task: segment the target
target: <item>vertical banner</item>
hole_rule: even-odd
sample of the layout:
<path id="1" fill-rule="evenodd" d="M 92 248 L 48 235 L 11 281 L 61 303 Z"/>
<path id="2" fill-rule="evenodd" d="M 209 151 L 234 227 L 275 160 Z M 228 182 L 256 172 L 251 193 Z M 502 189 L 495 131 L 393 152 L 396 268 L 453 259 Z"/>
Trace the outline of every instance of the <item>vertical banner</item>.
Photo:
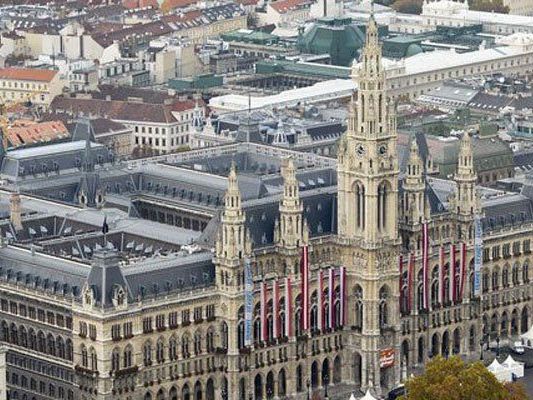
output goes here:
<path id="1" fill-rule="evenodd" d="M 445 251 L 443 246 L 441 245 L 439 249 L 439 284 L 438 301 L 440 305 L 443 305 L 445 294 L 444 280 L 445 276 L 444 266 L 445 264 Z"/>
<path id="2" fill-rule="evenodd" d="M 346 269 L 343 265 L 340 268 L 340 322 L 341 326 L 344 326 L 346 322 Z"/>
<path id="3" fill-rule="evenodd" d="M 415 262 L 415 257 L 414 253 L 411 253 L 410 256 L 409 260 L 408 273 L 408 285 L 407 289 L 408 295 L 408 311 L 411 312 L 412 308 L 412 301 L 413 295 L 412 291 L 413 283 L 414 268 Z"/>
<path id="4" fill-rule="evenodd" d="M 455 270 L 456 256 L 455 252 L 456 252 L 455 244 L 450 244 L 450 259 L 449 280 L 449 292 L 450 290 L 449 297 L 451 303 L 455 302 Z"/>
<path id="5" fill-rule="evenodd" d="M 466 264 L 467 258 L 467 250 L 466 243 L 461 243 L 461 261 L 460 259 L 461 265 L 460 283 L 459 298 L 462 301 L 464 294 L 464 287 L 466 279 L 467 268 Z"/>
<path id="6" fill-rule="evenodd" d="M 324 324 L 323 305 L 324 307 L 323 294 L 324 289 L 323 282 L 323 271 L 319 269 L 318 274 L 318 291 L 317 318 L 317 329 L 324 331 Z"/>
<path id="7" fill-rule="evenodd" d="M 284 320 L 285 328 L 285 332 L 287 337 L 292 337 L 292 294 L 291 281 L 289 277 L 286 277 L 285 280 L 285 322 Z"/>
<path id="8" fill-rule="evenodd" d="M 429 282 L 428 259 L 429 244 L 428 231 L 428 223 L 424 221 L 423 228 L 422 256 L 423 274 L 423 309 L 429 309 L 429 287 L 428 289 Z"/>
<path id="9" fill-rule="evenodd" d="M 244 341 L 245 346 L 250 346 L 252 343 L 252 329 L 253 307 L 253 294 L 254 288 L 252 275 L 251 268 L 251 264 L 250 260 L 247 256 L 244 260 L 244 265 L 245 285 L 244 289 L 245 294 L 244 296 L 245 304 Z"/>
<path id="10" fill-rule="evenodd" d="M 301 275 L 301 283 L 302 305 L 302 327 L 305 332 L 309 329 L 309 274 L 308 251 L 308 246 L 304 245 L 302 252 L 302 260 L 301 264 L 302 268 Z"/>
<path id="11" fill-rule="evenodd" d="M 261 336 L 261 341 L 266 342 L 268 337 L 267 314 L 267 285 L 264 280 L 261 284 L 261 294 L 260 292 L 261 300 L 260 304 Z"/>
<path id="12" fill-rule="evenodd" d="M 482 233 L 483 235 L 481 220 L 480 216 L 476 215 L 474 219 L 475 229 L 474 254 L 474 295 L 478 297 L 481 293 L 481 271 L 483 260 L 483 244 Z"/>
<path id="13" fill-rule="evenodd" d="M 402 308 L 402 301 L 403 281 L 403 256 L 401 253 L 399 256 L 399 270 L 400 278 L 399 283 L 400 303 L 400 311 Z"/>
<path id="14" fill-rule="evenodd" d="M 273 289 L 273 337 L 274 339 L 278 339 L 280 330 L 279 321 L 279 284 L 277 278 L 274 282 Z"/>
<path id="15" fill-rule="evenodd" d="M 335 271 L 333 267 L 328 270 L 328 294 L 329 316 L 328 315 L 329 322 L 329 329 L 335 329 L 335 314 L 334 310 L 335 310 L 334 304 L 335 300 L 335 294 L 334 296 L 335 290 L 334 286 L 335 284 L 334 277 Z"/>

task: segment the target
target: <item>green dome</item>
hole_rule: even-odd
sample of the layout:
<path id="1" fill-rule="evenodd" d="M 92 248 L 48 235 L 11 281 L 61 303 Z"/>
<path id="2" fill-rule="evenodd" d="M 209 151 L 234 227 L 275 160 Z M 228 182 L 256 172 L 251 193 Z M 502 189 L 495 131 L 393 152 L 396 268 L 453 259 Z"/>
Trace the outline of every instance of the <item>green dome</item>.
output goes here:
<path id="1" fill-rule="evenodd" d="M 312 54 L 330 54 L 332 65 L 349 66 L 352 62 L 359 54 L 360 49 L 364 46 L 365 38 L 365 26 L 353 24 L 350 18 L 343 19 L 321 19 L 314 23 L 307 29 L 300 33 L 298 40 L 298 47 L 300 51 Z"/>
<path id="2" fill-rule="evenodd" d="M 408 57 L 413 56 L 415 55 L 423 52 L 423 50 L 421 46 L 417 44 L 412 44 L 408 46 L 405 56 Z"/>

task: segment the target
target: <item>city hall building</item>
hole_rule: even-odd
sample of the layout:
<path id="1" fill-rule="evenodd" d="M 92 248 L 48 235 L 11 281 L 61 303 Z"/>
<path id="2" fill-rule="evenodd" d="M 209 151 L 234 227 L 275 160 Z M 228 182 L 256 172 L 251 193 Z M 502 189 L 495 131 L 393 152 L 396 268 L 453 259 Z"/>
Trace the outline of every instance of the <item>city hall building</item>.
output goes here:
<path id="1" fill-rule="evenodd" d="M 348 129 L 338 145 L 338 160 L 256 143 L 234 143 L 130 162 L 117 162 L 105 147 L 87 140 L 2 152 L 0 200 L 0 338 L 6 350 L 7 385 L 10 399 L 121 399 L 125 400 L 304 399 L 314 391 L 342 394 L 369 388 L 383 394 L 438 354 L 478 358 L 481 346 L 499 337 L 503 340 L 530 328 L 533 303 L 530 273 L 533 212 L 533 181 L 527 179 L 520 194 L 479 187 L 473 166 L 472 139 L 467 134 L 461 140 L 459 162 L 452 180 L 435 179 L 424 174 L 431 160 L 415 139 L 405 147 L 398 146 L 394 103 L 387 98 L 376 23 L 370 19 L 362 61 L 353 73 L 359 87 L 349 106 Z"/>

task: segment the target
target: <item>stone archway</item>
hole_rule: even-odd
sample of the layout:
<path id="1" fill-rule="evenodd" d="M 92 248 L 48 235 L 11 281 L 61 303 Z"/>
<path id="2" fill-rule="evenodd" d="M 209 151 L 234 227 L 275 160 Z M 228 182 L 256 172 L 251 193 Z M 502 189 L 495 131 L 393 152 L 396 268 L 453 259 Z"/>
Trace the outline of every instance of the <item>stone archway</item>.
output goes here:
<path id="1" fill-rule="evenodd" d="M 453 342 L 452 353 L 455 354 L 459 354 L 461 351 L 461 332 L 459 328 L 456 328 L 453 333 Z"/>
<path id="2" fill-rule="evenodd" d="M 353 356 L 353 372 L 354 382 L 356 387 L 361 387 L 362 383 L 362 357 L 359 353 L 355 352 Z"/>
<path id="3" fill-rule="evenodd" d="M 318 387 L 319 383 L 319 371 L 318 362 L 316 361 L 314 361 L 311 366 L 311 387 L 314 388 Z"/>
<path id="4" fill-rule="evenodd" d="M 206 387 L 206 400 L 215 400 L 215 392 L 214 383 L 212 378 L 210 378 L 207 380 Z M 223 389 L 222 387 L 221 390 Z"/>
<path id="5" fill-rule="evenodd" d="M 529 309 L 527 306 L 523 308 L 521 315 L 521 333 L 526 333 L 529 329 L 530 328 L 529 323 Z"/>
<path id="6" fill-rule="evenodd" d="M 322 386 L 324 386 L 330 382 L 331 377 L 330 370 L 329 361 L 327 358 L 323 360 L 321 374 L 321 380 Z"/>
<path id="7" fill-rule="evenodd" d="M 254 379 L 254 390 L 255 400 L 262 400 L 263 396 L 263 382 L 261 374 L 257 374 Z"/>
<path id="8" fill-rule="evenodd" d="M 266 392 L 266 396 L 268 400 L 272 399 L 273 398 L 275 393 L 274 382 L 274 375 L 272 371 L 269 371 L 266 378 L 266 389 L 265 387 Z"/>
<path id="9" fill-rule="evenodd" d="M 336 384 L 340 383 L 342 379 L 342 365 L 340 356 L 339 355 L 335 357 L 333 364 L 333 383 Z"/>
<path id="10" fill-rule="evenodd" d="M 417 362 L 418 364 L 422 364 L 424 363 L 425 355 L 425 342 L 424 337 L 419 337 L 418 342 L 418 353 Z"/>
<path id="11" fill-rule="evenodd" d="M 432 336 L 431 345 L 431 355 L 432 357 L 436 356 L 440 354 L 440 340 L 439 335 L 440 334 L 436 333 Z"/>
<path id="12" fill-rule="evenodd" d="M 441 355 L 444 357 L 448 357 L 450 353 L 450 336 L 448 331 L 445 331 L 442 337 Z"/>

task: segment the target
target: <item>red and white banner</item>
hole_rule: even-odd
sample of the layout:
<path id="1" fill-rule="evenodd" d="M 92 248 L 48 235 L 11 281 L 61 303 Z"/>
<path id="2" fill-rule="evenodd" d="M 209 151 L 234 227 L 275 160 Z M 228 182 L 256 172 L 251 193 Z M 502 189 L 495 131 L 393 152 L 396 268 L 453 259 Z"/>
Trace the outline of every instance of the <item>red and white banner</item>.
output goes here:
<path id="1" fill-rule="evenodd" d="M 340 268 L 340 298 L 341 296 L 340 303 L 340 322 L 341 326 L 344 326 L 346 322 L 346 269 L 343 265 Z"/>
<path id="2" fill-rule="evenodd" d="M 335 272 L 334 268 L 330 268 L 328 271 L 328 291 L 329 319 L 329 328 L 334 330 L 335 326 L 335 311 L 334 313 L 335 307 L 334 303 L 335 301 L 335 282 L 334 278 Z"/>
<path id="3" fill-rule="evenodd" d="M 304 331 L 309 330 L 309 274 L 308 251 L 308 247 L 309 246 L 305 245 L 302 250 L 301 273 L 301 285 L 302 307 L 302 327 Z"/>
<path id="4" fill-rule="evenodd" d="M 273 289 L 273 338 L 276 339 L 279 337 L 280 330 L 279 319 L 279 284 L 277 278 L 274 282 Z"/>
<path id="5" fill-rule="evenodd" d="M 285 286 L 285 319 L 284 323 L 285 329 L 285 334 L 288 338 L 292 336 L 292 294 L 291 281 L 289 277 L 286 277 L 284 282 Z"/>
<path id="6" fill-rule="evenodd" d="M 428 229 L 428 225 L 426 221 L 423 225 L 422 250 L 422 255 L 423 277 L 423 309 L 429 309 L 429 281 L 428 260 L 429 244 Z"/>
<path id="7" fill-rule="evenodd" d="M 323 294 L 324 290 L 323 277 L 323 271 L 319 269 L 318 274 L 318 291 L 317 318 L 317 329 L 322 330 L 324 330 L 324 317 L 323 313 L 324 309 L 324 305 Z"/>
<path id="8" fill-rule="evenodd" d="M 260 307 L 261 334 L 261 341 L 267 341 L 268 337 L 267 314 L 267 285 L 264 280 L 261 284 L 261 289 L 260 294 L 261 298 Z"/>
<path id="9" fill-rule="evenodd" d="M 445 262 L 445 251 L 443 246 L 441 245 L 439 249 L 439 283 L 438 304 L 443 305 L 445 294 L 445 288 L 444 284 L 445 276 L 445 272 L 444 268 Z"/>
<path id="10" fill-rule="evenodd" d="M 461 257 L 460 263 L 461 267 L 460 280 L 460 300 L 462 300 L 464 295 L 464 287 L 466 279 L 467 269 L 466 265 L 467 253 L 466 243 L 461 243 L 461 253 L 460 257 Z"/>
<path id="11" fill-rule="evenodd" d="M 449 279 L 449 292 L 450 290 L 449 296 L 450 302 L 454 302 L 455 300 L 455 269 L 456 257 L 455 253 L 456 249 L 454 244 L 450 244 L 450 258 Z"/>

